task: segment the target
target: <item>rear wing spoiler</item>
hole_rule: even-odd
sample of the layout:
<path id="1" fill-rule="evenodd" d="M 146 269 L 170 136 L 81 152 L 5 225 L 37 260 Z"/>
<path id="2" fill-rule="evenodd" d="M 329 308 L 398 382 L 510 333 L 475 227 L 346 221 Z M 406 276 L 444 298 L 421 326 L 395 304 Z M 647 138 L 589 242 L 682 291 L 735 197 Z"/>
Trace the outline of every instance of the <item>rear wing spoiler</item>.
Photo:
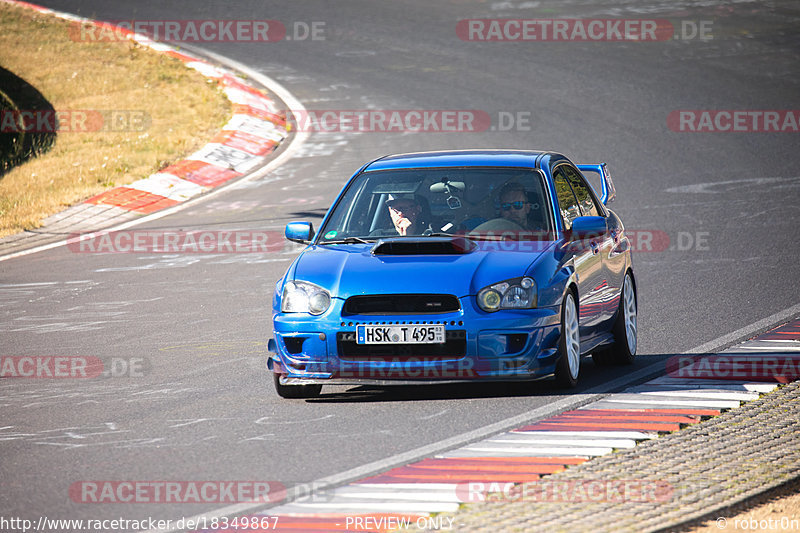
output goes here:
<path id="1" fill-rule="evenodd" d="M 582 172 L 593 172 L 599 174 L 601 178 L 601 188 L 602 188 L 600 196 L 601 202 L 605 205 L 609 204 L 616 198 L 616 192 L 607 167 L 605 163 L 593 164 L 577 165 L 577 168 Z"/>

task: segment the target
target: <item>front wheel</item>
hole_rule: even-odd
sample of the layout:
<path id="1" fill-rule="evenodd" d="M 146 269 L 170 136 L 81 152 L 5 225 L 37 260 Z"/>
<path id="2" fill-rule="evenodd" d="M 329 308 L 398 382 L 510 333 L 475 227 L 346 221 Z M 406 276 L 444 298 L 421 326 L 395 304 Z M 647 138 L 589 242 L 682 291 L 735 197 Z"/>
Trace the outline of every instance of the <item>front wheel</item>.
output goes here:
<path id="1" fill-rule="evenodd" d="M 638 324 L 637 319 L 638 314 L 636 288 L 629 271 L 625 276 L 616 318 L 611 330 L 614 336 L 614 343 L 607 347 L 603 348 L 592 354 L 593 360 L 599 365 L 622 364 L 632 364 L 635 358 L 637 347 Z"/>
<path id="2" fill-rule="evenodd" d="M 297 385 L 287 385 L 279 383 L 281 375 L 277 373 L 273 373 L 273 380 L 276 391 L 280 397 L 288 399 L 304 399 L 318 397 L 321 391 L 322 385 L 317 384 Z"/>
<path id="3" fill-rule="evenodd" d="M 569 291 L 562 304 L 561 317 L 561 334 L 558 347 L 559 358 L 556 364 L 555 373 L 556 383 L 561 387 L 572 388 L 577 385 L 580 368 L 580 342 L 578 314 L 573 294 Z"/>

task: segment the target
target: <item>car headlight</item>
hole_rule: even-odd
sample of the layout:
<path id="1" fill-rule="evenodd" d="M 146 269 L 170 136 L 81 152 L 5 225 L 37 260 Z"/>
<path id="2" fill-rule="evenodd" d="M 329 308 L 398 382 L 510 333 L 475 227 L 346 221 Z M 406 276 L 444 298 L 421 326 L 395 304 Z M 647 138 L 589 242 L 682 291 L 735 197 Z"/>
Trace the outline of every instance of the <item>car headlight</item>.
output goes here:
<path id="1" fill-rule="evenodd" d="M 498 283 L 484 288 L 478 292 L 477 299 L 478 304 L 481 309 L 487 312 L 493 312 L 503 309 L 526 309 L 535 308 L 537 303 L 537 290 L 535 282 L 532 278 L 526 277 L 522 277 Z"/>
<path id="2" fill-rule="evenodd" d="M 301 281 L 290 281 L 284 286 L 281 304 L 281 312 L 305 312 L 315 315 L 319 315 L 325 312 L 329 308 L 331 301 L 329 292 L 322 288 L 312 283 Z"/>

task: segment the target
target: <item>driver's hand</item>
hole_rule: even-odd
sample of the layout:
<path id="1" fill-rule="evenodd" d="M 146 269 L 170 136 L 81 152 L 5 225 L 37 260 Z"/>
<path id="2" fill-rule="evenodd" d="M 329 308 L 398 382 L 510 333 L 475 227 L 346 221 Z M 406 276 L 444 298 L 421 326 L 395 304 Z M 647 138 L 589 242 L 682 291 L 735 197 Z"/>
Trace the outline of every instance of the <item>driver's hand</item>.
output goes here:
<path id="1" fill-rule="evenodd" d="M 402 218 L 397 221 L 396 226 L 397 231 L 401 236 L 405 236 L 409 227 L 413 224 L 408 218 Z"/>

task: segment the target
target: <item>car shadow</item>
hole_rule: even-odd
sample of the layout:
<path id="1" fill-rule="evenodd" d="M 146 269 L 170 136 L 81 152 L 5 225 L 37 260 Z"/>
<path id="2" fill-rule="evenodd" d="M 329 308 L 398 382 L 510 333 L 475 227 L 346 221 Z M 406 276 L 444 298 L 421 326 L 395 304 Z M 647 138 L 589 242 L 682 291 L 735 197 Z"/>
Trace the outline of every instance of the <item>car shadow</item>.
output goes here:
<path id="1" fill-rule="evenodd" d="M 346 391 L 327 393 L 323 392 L 318 398 L 305 400 L 310 403 L 360 403 L 383 402 L 399 402 L 437 400 L 451 400 L 552 395 L 556 389 L 554 382 L 545 378 L 537 381 L 521 382 L 458 383 L 399 385 L 380 386 L 364 385 L 354 386 Z"/>
<path id="2" fill-rule="evenodd" d="M 593 394 L 618 392 L 623 388 L 631 387 L 652 379 L 654 375 L 647 375 L 619 387 L 603 389 L 604 384 L 638 371 L 655 363 L 661 363 L 660 374 L 666 374 L 668 362 L 677 357 L 698 357 L 677 353 L 668 354 L 650 354 L 638 356 L 635 363 L 631 365 L 620 365 L 602 366 L 595 364 L 591 357 L 586 356 L 582 359 L 579 385 L 571 390 L 558 387 L 551 375 L 534 380 L 518 382 L 481 382 L 376 386 L 368 385 L 355 385 L 343 390 L 347 385 L 325 386 L 318 397 L 304 400 L 309 403 L 351 403 L 396 402 L 436 400 L 451 400 L 524 397 L 557 396 L 568 396 L 583 393 L 591 389 Z M 329 392 L 324 391 L 335 388 L 340 390 Z"/>

